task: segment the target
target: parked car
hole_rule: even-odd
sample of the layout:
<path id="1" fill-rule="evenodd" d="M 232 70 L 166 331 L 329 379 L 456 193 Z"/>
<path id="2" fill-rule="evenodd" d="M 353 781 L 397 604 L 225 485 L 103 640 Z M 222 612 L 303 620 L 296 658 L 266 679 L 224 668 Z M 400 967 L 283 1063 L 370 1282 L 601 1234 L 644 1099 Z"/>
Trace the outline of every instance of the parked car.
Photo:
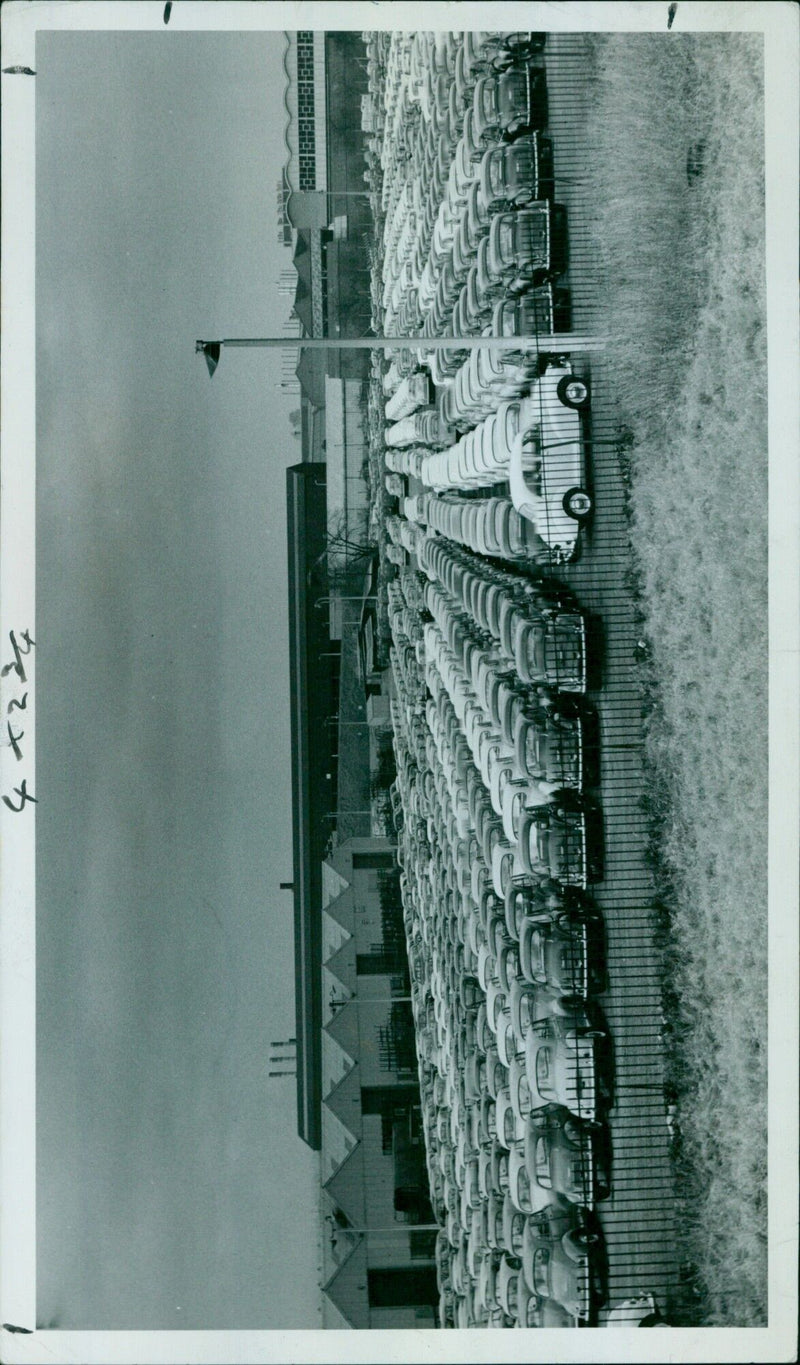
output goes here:
<path id="1" fill-rule="evenodd" d="M 608 1197 L 610 1190 L 609 1174 L 596 1128 L 581 1122 L 563 1107 L 553 1105 L 530 1116 L 524 1146 L 526 1167 L 530 1179 L 544 1192 L 550 1191 L 550 1200 L 542 1203 L 564 1201 L 591 1209 L 596 1201 Z"/>
<path id="2" fill-rule="evenodd" d="M 565 692 L 583 693 L 586 688 L 586 628 L 584 616 L 580 611 L 555 610 L 541 612 L 522 621 L 516 632 L 514 643 L 514 661 L 520 677 L 527 684 L 544 684 Z"/>
<path id="3" fill-rule="evenodd" d="M 515 720 L 513 740 L 515 761 L 524 775 L 534 781 L 548 783 L 560 788 L 573 788 L 580 790 L 583 784 L 583 732 L 581 716 L 565 716 L 541 707 L 533 707 L 520 711 Z"/>
<path id="4" fill-rule="evenodd" d="M 503 70 L 511 62 L 530 62 L 535 59 L 540 59 L 547 40 L 547 34 L 542 32 L 517 31 L 484 35 L 483 54 L 493 70 Z"/>
<path id="5" fill-rule="evenodd" d="M 518 1308 L 518 1288 L 522 1273 L 522 1263 L 518 1257 L 503 1253 L 497 1275 L 497 1295 L 504 1312 L 511 1318 L 515 1319 Z"/>
<path id="6" fill-rule="evenodd" d="M 480 183 L 484 205 L 490 213 L 522 206 L 551 196 L 553 184 L 552 144 L 549 137 L 537 131 L 508 145 L 501 145 L 488 149 L 481 162 Z"/>
<path id="7" fill-rule="evenodd" d="M 597 1114 L 596 1043 L 603 1035 L 601 1030 L 592 1027 L 588 1016 L 578 1003 L 569 1006 L 563 1017 L 554 1011 L 531 1022 L 525 1040 L 525 1071 L 528 1081 L 532 1114 L 553 1105 L 561 1106 L 577 1117 L 594 1121 Z"/>
<path id="8" fill-rule="evenodd" d="M 544 67 L 525 66 L 511 66 L 503 73 L 481 77 L 476 83 L 473 99 L 476 137 L 485 147 L 505 138 L 510 139 L 522 134 L 544 128 L 547 123 L 547 100 L 546 75 Z"/>
<path id="9" fill-rule="evenodd" d="M 492 314 L 490 331 L 486 334 L 496 337 L 537 339 L 555 334 L 568 328 L 570 316 L 570 297 L 567 289 L 550 281 L 535 287 L 519 295 L 508 295 L 496 303 Z M 505 385 L 512 382 L 517 393 L 528 387 L 537 376 L 539 359 L 535 349 L 521 341 L 519 347 L 509 346 L 497 354 L 505 370 L 505 376 L 498 376 L 497 382 Z M 560 262 L 554 250 L 551 232 L 550 263 L 552 276 L 560 270 Z M 510 373 L 516 367 L 518 374 Z"/>
<path id="10" fill-rule="evenodd" d="M 601 1299 L 600 1284 L 593 1265 L 591 1235 L 570 1212 L 552 1207 L 527 1219 L 523 1236 L 522 1271 L 527 1287 L 540 1298 L 559 1302 L 577 1321 L 589 1323 Z"/>
<path id="11" fill-rule="evenodd" d="M 550 878 L 564 885 L 585 890 L 589 884 L 602 879 L 602 838 L 599 811 L 569 808 L 561 795 L 558 805 L 554 802 L 526 809 L 521 817 L 519 835 L 519 853 L 524 870 L 529 876 Z"/>
<path id="12" fill-rule="evenodd" d="M 544 373 L 533 385 L 525 404 L 524 421 L 510 452 L 509 488 L 514 505 L 520 514 L 530 520 L 557 563 L 565 562 L 574 557 L 577 549 L 580 526 L 588 521 L 593 509 L 593 501 L 586 487 L 586 472 L 580 414 L 589 405 L 589 386 L 586 380 L 575 375 L 569 362 L 562 361 L 548 366 Z"/>
<path id="13" fill-rule="evenodd" d="M 604 1326 L 609 1327 L 670 1327 L 669 1323 L 662 1318 L 654 1295 L 648 1292 L 624 1301 L 609 1311 Z"/>
<path id="14" fill-rule="evenodd" d="M 496 214 L 492 221 L 489 233 L 479 244 L 477 258 L 478 278 L 479 286 L 486 297 L 493 294 L 494 304 L 506 300 L 510 294 L 522 293 L 530 288 L 547 282 L 552 270 L 550 225 L 552 209 L 548 201 L 538 201 L 524 209 Z M 536 330 L 528 335 L 537 335 Z"/>
<path id="15" fill-rule="evenodd" d="M 517 1308 L 515 1325 L 520 1328 L 571 1328 L 576 1326 L 576 1322 L 559 1303 L 551 1299 L 543 1299 L 532 1293 L 525 1282 L 524 1277 L 520 1276 L 517 1288 Z"/>
<path id="16" fill-rule="evenodd" d="M 448 443 L 447 434 L 442 431 L 438 414 L 435 409 L 420 409 L 387 428 L 385 435 L 386 445 L 390 447 L 400 447 L 413 445 L 418 443 L 434 446 L 442 446 Z"/>
<path id="17" fill-rule="evenodd" d="M 428 407 L 431 402 L 430 377 L 428 371 L 418 371 L 403 380 L 387 402 L 385 412 L 388 421 L 396 422 L 421 408 Z"/>
<path id="18" fill-rule="evenodd" d="M 525 916 L 521 921 L 519 935 L 520 967 L 524 979 L 563 996 L 581 999 L 604 988 L 605 982 L 598 924 L 578 914 L 561 911 L 542 917 Z"/>

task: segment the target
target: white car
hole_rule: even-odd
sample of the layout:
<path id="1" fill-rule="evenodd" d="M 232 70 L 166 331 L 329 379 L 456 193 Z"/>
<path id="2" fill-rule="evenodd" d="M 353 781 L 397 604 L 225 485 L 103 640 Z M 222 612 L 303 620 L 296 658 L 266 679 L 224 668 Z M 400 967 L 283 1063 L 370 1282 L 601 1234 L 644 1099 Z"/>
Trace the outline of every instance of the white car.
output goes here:
<path id="1" fill-rule="evenodd" d="M 529 397 L 524 400 L 523 420 L 511 446 L 509 468 L 509 485 L 512 501 L 519 514 L 531 522 L 557 562 L 568 562 L 576 553 L 580 526 L 589 518 L 593 507 L 592 499 L 585 486 L 586 475 L 580 413 L 589 404 L 589 387 L 587 381 L 576 376 L 568 362 L 548 366 L 543 375 L 533 383 Z"/>

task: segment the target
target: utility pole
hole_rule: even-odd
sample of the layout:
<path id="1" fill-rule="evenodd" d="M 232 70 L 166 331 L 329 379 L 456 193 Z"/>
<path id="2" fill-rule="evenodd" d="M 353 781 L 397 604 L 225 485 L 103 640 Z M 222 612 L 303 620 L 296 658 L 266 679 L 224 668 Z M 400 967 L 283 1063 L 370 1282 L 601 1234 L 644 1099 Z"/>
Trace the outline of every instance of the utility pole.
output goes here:
<path id="1" fill-rule="evenodd" d="M 364 350 L 409 349 L 425 351 L 488 348 L 494 350 L 526 350 L 531 352 L 560 354 L 574 350 L 599 350 L 608 343 L 606 338 L 583 336 L 570 333 L 560 333 L 537 336 L 492 337 L 480 336 L 409 337 L 379 336 L 357 338 L 303 337 L 227 338 L 217 341 L 195 340 L 196 353 L 204 354 L 210 375 L 214 374 L 220 360 L 222 347 L 274 348 L 289 347 L 312 350 L 333 350 L 360 349 Z"/>

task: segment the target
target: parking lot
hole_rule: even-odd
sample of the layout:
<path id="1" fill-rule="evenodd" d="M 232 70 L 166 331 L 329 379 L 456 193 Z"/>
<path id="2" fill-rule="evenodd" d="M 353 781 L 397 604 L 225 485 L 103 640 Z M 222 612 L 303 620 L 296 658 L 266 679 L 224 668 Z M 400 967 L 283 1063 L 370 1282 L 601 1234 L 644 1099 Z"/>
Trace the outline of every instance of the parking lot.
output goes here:
<path id="1" fill-rule="evenodd" d="M 660 975 L 643 795 L 641 694 L 620 433 L 604 372 L 581 159 L 590 153 L 589 117 L 580 99 L 580 39 L 530 34 L 369 35 L 367 47 L 384 116 L 380 162 L 371 183 L 384 252 L 373 290 L 375 330 L 420 339 L 375 364 L 371 392 L 374 437 L 385 449 L 388 542 L 393 728 L 398 774 L 394 797 L 432 1203 L 442 1226 L 437 1253 L 441 1326 L 580 1326 L 670 1312 L 678 1292 L 672 1182 L 662 1057 Z M 525 338 L 507 350 L 425 349 L 425 337 Z M 564 333 L 557 347 L 536 340 Z"/>

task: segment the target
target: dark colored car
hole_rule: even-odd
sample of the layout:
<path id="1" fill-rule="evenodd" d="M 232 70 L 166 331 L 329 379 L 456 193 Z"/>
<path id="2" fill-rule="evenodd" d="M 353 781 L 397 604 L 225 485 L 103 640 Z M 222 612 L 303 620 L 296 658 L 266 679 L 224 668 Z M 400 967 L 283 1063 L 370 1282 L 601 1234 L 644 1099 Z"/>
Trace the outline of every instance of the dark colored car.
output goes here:
<path id="1" fill-rule="evenodd" d="M 510 144 L 490 148 L 483 157 L 480 170 L 480 185 L 484 205 L 490 213 L 519 207 L 547 197 L 552 193 L 553 176 L 552 143 L 548 137 L 537 131 Z"/>
<path id="2" fill-rule="evenodd" d="M 594 830 L 595 819 L 588 821 L 586 812 L 579 809 L 568 809 L 561 805 L 550 804 L 524 810 L 519 833 L 520 858 L 527 874 L 536 877 L 547 877 L 563 884 L 585 889 L 588 884 L 602 879 L 602 850 Z"/>
<path id="3" fill-rule="evenodd" d="M 511 139 L 521 134 L 543 128 L 547 125 L 547 100 L 546 75 L 544 67 L 512 66 L 501 74 L 485 76 L 478 80 L 474 90 L 473 103 L 475 118 L 474 130 L 479 140 L 486 146 L 502 138 Z"/>
<path id="4" fill-rule="evenodd" d="M 564 717 L 537 707 L 518 713 L 514 729 L 515 759 L 527 776 L 536 781 L 544 781 L 562 788 L 570 787 L 580 791 L 583 784 L 583 746 L 582 721 L 580 717 Z"/>
<path id="5" fill-rule="evenodd" d="M 573 912 L 561 911 L 545 917 L 524 916 L 519 926 L 520 964 L 522 976 L 535 985 L 544 986 L 564 997 L 583 998 L 605 989 L 604 957 L 601 926 L 598 918 L 589 918 Z"/>
<path id="6" fill-rule="evenodd" d="M 586 690 L 586 628 L 584 616 L 580 611 L 552 611 L 530 619 L 517 631 L 514 643 L 515 665 L 522 681 L 529 684 L 543 683 L 563 691 L 581 693 Z"/>

